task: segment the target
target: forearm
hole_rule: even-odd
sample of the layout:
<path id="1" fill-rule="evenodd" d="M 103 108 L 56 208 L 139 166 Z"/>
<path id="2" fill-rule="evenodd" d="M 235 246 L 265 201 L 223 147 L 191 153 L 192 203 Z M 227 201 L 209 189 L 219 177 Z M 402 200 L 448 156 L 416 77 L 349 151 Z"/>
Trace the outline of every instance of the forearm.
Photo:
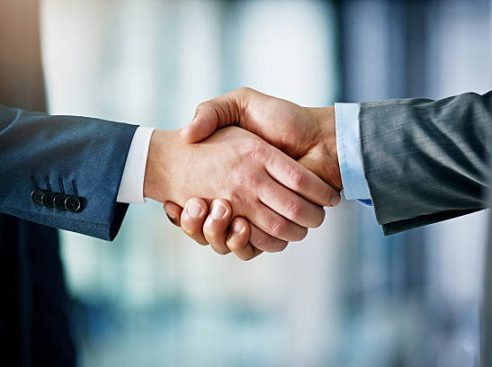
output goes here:
<path id="1" fill-rule="evenodd" d="M 438 221 L 481 209 L 487 206 L 484 196 L 490 169 L 487 163 L 487 158 L 492 148 L 492 92 L 481 96 L 471 93 L 436 101 L 418 99 L 396 100 L 361 104 L 360 121 L 361 140 L 365 174 L 369 185 L 378 221 L 385 226 L 385 232 L 390 233 Z"/>
<path id="2" fill-rule="evenodd" d="M 332 105 L 327 107 L 319 108 L 309 108 L 310 111 L 316 124 L 320 127 L 317 139 L 321 142 L 317 147 L 311 151 L 311 155 L 317 157 L 317 161 L 312 169 L 316 173 L 333 187 L 339 191 L 343 190 L 343 184 L 340 169 L 339 155 L 337 143 L 335 109 Z"/>
<path id="3" fill-rule="evenodd" d="M 50 226 L 66 229 L 106 239 L 112 239 L 118 230 L 127 207 L 125 204 L 117 204 L 116 199 L 123 169 L 136 126 L 74 116 L 53 116 L 0 106 L 0 212 Z M 53 205 L 53 201 L 48 196 L 36 204 L 30 194 L 37 189 L 57 194 L 74 195 L 80 198 L 81 206 L 72 212 L 60 204 L 65 200 L 59 200 L 57 207 Z"/>
<path id="4" fill-rule="evenodd" d="M 172 196 L 170 192 L 171 183 L 173 179 L 173 172 L 172 166 L 183 164 L 180 160 L 179 131 L 171 131 L 155 130 L 150 141 L 147 163 L 145 172 L 144 189 L 144 197 L 150 198 L 159 202 L 163 203 L 167 200 L 177 200 L 177 198 Z"/>

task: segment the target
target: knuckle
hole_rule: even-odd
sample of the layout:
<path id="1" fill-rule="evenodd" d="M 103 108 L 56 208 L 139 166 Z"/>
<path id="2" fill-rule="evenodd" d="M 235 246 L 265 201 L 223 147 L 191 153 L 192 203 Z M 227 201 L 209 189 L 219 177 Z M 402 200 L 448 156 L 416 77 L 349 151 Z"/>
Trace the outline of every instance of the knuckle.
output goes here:
<path id="1" fill-rule="evenodd" d="M 217 205 L 222 206 L 225 210 L 226 212 L 230 211 L 230 206 L 228 201 L 220 198 L 218 199 L 214 199 L 212 205 Z"/>
<path id="2" fill-rule="evenodd" d="M 203 229 L 195 226 L 187 226 L 183 224 L 182 226 L 182 230 L 191 238 L 197 242 L 201 242 L 200 243 L 204 242 L 203 237 L 204 239 Z"/>
<path id="3" fill-rule="evenodd" d="M 250 154 L 250 158 L 255 162 L 260 162 L 263 160 L 264 156 L 264 149 L 260 147 L 254 147 L 256 148 L 252 148 Z"/>
<path id="4" fill-rule="evenodd" d="M 305 172 L 298 168 L 294 168 L 289 174 L 291 182 L 295 191 L 303 188 L 305 185 L 307 178 L 307 176 Z"/>
<path id="5" fill-rule="evenodd" d="M 241 245 L 239 241 L 231 241 L 227 244 L 229 248 L 229 249 L 234 252 L 238 251 L 241 247 Z"/>
<path id="6" fill-rule="evenodd" d="M 268 242 L 269 242 L 266 235 L 264 236 L 258 236 L 255 238 L 251 240 L 252 245 L 257 248 L 261 250 L 265 250 L 268 246 Z"/>
<path id="7" fill-rule="evenodd" d="M 260 174 L 253 170 L 242 170 L 237 173 L 237 181 L 236 183 L 238 187 L 249 187 L 246 185 L 259 185 L 261 182 L 261 178 Z"/>
<path id="8" fill-rule="evenodd" d="M 246 151 L 250 158 L 251 159 L 255 162 L 263 162 L 265 158 L 266 152 L 266 147 L 261 142 L 257 141 L 249 141 L 246 146 Z"/>
<path id="9" fill-rule="evenodd" d="M 231 208 L 231 215 L 239 210 L 253 206 L 257 200 L 257 195 L 255 190 L 262 185 L 263 179 L 260 174 L 252 172 L 248 173 L 244 172 L 237 176 L 237 181 L 233 188 L 231 188 L 223 195 Z"/>
<path id="10" fill-rule="evenodd" d="M 271 234 L 276 237 L 278 237 L 284 235 L 287 231 L 289 227 L 289 223 L 286 220 L 282 219 L 277 219 L 271 222 L 270 226 Z"/>
<path id="11" fill-rule="evenodd" d="M 245 195 L 240 191 L 242 190 L 234 190 L 229 192 L 227 196 L 227 200 L 231 203 L 234 208 L 239 208 L 244 206 L 246 200 Z"/>
<path id="12" fill-rule="evenodd" d="M 205 109 L 208 105 L 208 103 L 206 100 L 205 102 L 201 102 L 196 108 L 196 114 L 197 114 L 201 111 Z"/>
<path id="13" fill-rule="evenodd" d="M 221 239 L 221 234 L 219 229 L 213 225 L 212 220 L 207 220 L 203 228 L 203 233 L 205 237 L 209 243 L 215 243 L 219 244 L 222 242 Z"/>
<path id="14" fill-rule="evenodd" d="M 242 86 L 244 87 L 241 87 L 236 90 L 239 94 L 244 95 L 251 93 L 254 90 L 251 88 L 246 86 Z"/>
<path id="15" fill-rule="evenodd" d="M 227 246 L 230 250 L 234 251 L 238 251 L 243 249 L 243 248 L 247 246 L 247 240 L 244 238 L 236 235 L 227 241 Z"/>
<path id="16" fill-rule="evenodd" d="M 292 219 L 293 220 L 298 220 L 301 215 L 303 210 L 302 209 L 302 204 L 298 201 L 293 201 L 287 204 L 287 211 L 288 217 Z"/>
<path id="17" fill-rule="evenodd" d="M 189 236 L 193 238 L 196 237 L 201 234 L 201 230 L 195 227 L 191 226 L 187 226 L 183 225 L 183 231 Z"/>
<path id="18" fill-rule="evenodd" d="M 261 184 L 262 180 L 259 174 L 255 173 L 249 173 L 245 175 L 245 180 L 242 182 L 246 182 L 249 186 L 247 187 L 257 187 Z"/>
<path id="19" fill-rule="evenodd" d="M 257 249 L 263 251 L 265 251 L 267 244 L 272 237 L 270 236 L 266 233 L 260 230 L 256 230 L 253 228 L 251 235 L 249 240 L 251 245 Z"/>
<path id="20" fill-rule="evenodd" d="M 211 229 L 207 227 L 204 227 L 203 232 L 204 237 L 206 238 L 209 243 L 213 243 L 217 242 L 218 238 L 218 235 Z"/>

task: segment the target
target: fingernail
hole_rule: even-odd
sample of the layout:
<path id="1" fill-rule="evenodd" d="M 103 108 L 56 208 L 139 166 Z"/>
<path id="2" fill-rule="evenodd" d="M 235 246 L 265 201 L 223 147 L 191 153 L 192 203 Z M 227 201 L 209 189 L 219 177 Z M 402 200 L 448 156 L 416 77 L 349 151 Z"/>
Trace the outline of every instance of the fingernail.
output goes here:
<path id="1" fill-rule="evenodd" d="M 233 232 L 238 233 L 240 233 L 243 229 L 243 225 L 241 223 L 237 222 L 234 223 L 232 228 Z"/>
<path id="2" fill-rule="evenodd" d="M 221 219 L 225 214 L 226 210 L 224 206 L 222 204 L 218 203 L 213 203 L 212 207 L 212 211 L 211 215 L 213 219 Z"/>
<path id="3" fill-rule="evenodd" d="M 331 205 L 334 206 L 338 205 L 340 203 L 341 199 L 340 195 L 335 195 L 332 199 L 331 201 Z"/>
<path id="4" fill-rule="evenodd" d="M 202 211 L 202 210 L 201 206 L 194 202 L 191 202 L 187 207 L 187 212 L 190 217 L 195 218 L 199 217 L 201 215 Z"/>
<path id="5" fill-rule="evenodd" d="M 173 224 L 177 225 L 177 217 L 173 216 L 175 215 L 166 214 L 168 218 Z"/>

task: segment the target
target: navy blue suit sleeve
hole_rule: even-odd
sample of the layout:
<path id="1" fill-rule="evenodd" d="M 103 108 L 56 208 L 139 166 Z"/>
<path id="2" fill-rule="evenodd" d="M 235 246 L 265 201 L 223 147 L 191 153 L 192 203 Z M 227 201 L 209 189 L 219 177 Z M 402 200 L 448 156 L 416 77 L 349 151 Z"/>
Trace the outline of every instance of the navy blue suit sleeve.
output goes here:
<path id="1" fill-rule="evenodd" d="M 74 116 L 54 116 L 41 113 L 35 113 L 0 105 L 0 212 L 45 225 L 77 232 L 110 241 L 116 236 L 129 205 L 117 203 L 116 199 L 129 148 L 137 126 L 127 124 Z M 43 193 L 46 205 L 33 201 L 32 192 L 37 191 Z M 69 196 L 79 198 L 81 206 L 70 207 L 65 199 Z M 53 199 L 57 195 L 60 200 L 53 207 Z"/>

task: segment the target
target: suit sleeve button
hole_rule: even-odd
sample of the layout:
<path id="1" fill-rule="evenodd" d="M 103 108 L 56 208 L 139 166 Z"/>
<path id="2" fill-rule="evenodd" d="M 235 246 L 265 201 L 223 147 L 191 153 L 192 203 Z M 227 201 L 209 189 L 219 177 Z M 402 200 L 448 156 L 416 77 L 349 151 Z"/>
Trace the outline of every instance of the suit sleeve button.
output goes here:
<path id="1" fill-rule="evenodd" d="M 44 206 L 48 208 L 53 208 L 54 206 L 54 199 L 57 194 L 58 193 L 50 192 L 45 192 L 44 196 L 42 201 Z"/>
<path id="2" fill-rule="evenodd" d="M 67 210 L 65 206 L 65 200 L 67 197 L 67 195 L 62 193 L 59 193 L 54 197 L 53 204 L 55 208 L 61 211 L 63 211 Z"/>
<path id="3" fill-rule="evenodd" d="M 69 211 L 75 213 L 80 211 L 82 205 L 81 200 L 78 196 L 72 195 L 70 195 L 66 197 L 65 202 L 65 209 Z"/>
<path id="4" fill-rule="evenodd" d="M 38 205 L 42 206 L 43 204 L 43 198 L 45 194 L 45 191 L 37 189 L 31 192 L 31 197 L 33 202 Z"/>

